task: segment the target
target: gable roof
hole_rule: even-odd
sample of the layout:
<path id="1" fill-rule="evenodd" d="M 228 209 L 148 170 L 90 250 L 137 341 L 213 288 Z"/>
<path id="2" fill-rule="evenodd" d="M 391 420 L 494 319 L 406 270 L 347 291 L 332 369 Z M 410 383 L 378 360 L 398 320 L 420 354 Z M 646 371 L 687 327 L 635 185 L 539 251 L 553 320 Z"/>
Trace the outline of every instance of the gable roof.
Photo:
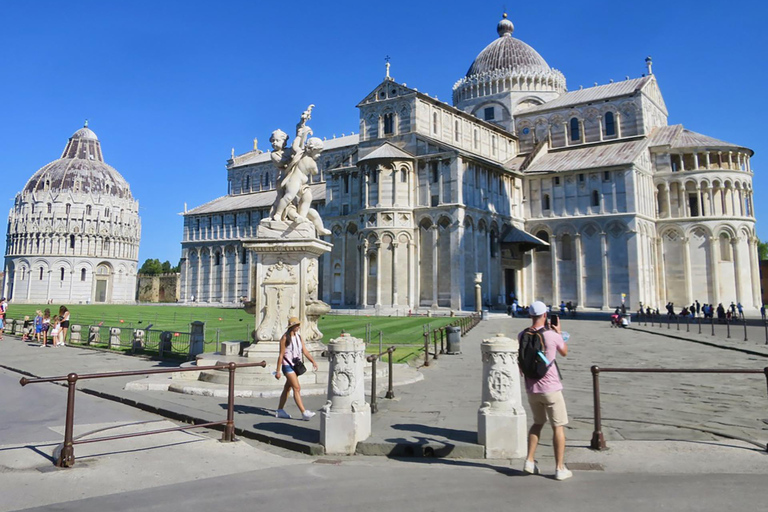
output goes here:
<path id="1" fill-rule="evenodd" d="M 568 92 L 549 102 L 522 111 L 517 115 L 526 115 L 532 113 L 545 111 L 572 106 L 618 97 L 631 95 L 640 90 L 653 79 L 652 75 L 639 78 L 622 81 Z"/>
<path id="2" fill-rule="evenodd" d="M 226 213 L 234 211 L 255 209 L 269 207 L 275 202 L 277 194 L 275 189 L 266 191 L 247 194 L 231 195 L 223 196 L 197 207 L 191 209 L 185 212 L 184 215 L 196 215 Z M 313 199 L 319 201 L 325 201 L 326 186 L 325 182 L 309 184 Z"/>
<path id="3" fill-rule="evenodd" d="M 647 147 L 647 139 L 633 139 L 635 140 L 613 142 L 555 150 L 539 157 L 525 170 L 525 174 L 551 172 L 582 170 L 632 164 Z"/>
<path id="4" fill-rule="evenodd" d="M 359 159 L 358 162 L 379 159 L 396 159 L 400 160 L 407 159 L 413 159 L 415 156 L 408 153 L 389 142 L 386 142 L 373 151 L 367 155 Z"/>

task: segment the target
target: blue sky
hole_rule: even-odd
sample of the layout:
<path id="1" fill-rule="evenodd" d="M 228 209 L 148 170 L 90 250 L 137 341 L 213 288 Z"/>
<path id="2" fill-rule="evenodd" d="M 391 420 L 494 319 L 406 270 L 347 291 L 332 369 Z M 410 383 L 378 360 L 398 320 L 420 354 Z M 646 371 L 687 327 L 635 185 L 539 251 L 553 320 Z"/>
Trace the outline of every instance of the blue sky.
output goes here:
<path id="1" fill-rule="evenodd" d="M 391 56 L 393 78 L 450 103 L 452 85 L 465 74 L 474 57 L 496 37 L 495 27 L 504 9 L 504 2 L 409 1 L 371 2 L 141 1 L 3 1 L 0 6 L 0 175 L 5 193 L 0 198 L 7 212 L 15 195 L 38 168 L 59 157 L 69 137 L 88 119 L 101 141 L 105 159 L 127 179 L 140 205 L 143 232 L 139 259 L 156 258 L 176 263 L 179 258 L 183 207 L 195 207 L 226 193 L 226 162 L 233 146 L 238 154 L 250 150 L 255 136 L 266 151 L 270 132 L 279 127 L 289 131 L 308 104 L 316 104 L 311 125 L 318 137 L 329 137 L 359 130 L 356 104 L 384 77 L 384 56 Z M 758 236 L 768 240 L 768 222 L 759 198 L 768 185 L 763 173 L 768 151 L 765 133 L 768 33 L 764 26 L 768 7 L 755 1 L 708 2 L 683 0 L 671 1 L 506 2 L 507 10 L 516 28 L 514 36 L 529 44 L 566 77 L 569 90 L 645 73 L 644 58 L 649 54 L 670 114 L 669 123 L 752 148 Z"/>

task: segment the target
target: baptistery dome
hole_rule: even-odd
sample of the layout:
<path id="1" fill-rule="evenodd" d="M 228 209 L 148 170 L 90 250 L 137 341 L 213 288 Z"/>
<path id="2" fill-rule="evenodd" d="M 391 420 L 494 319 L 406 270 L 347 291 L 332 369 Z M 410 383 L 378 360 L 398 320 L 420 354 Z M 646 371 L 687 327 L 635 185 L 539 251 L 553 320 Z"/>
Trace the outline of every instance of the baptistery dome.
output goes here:
<path id="1" fill-rule="evenodd" d="M 6 270 L 3 295 L 16 302 L 27 303 L 84 303 L 95 302 L 124 303 L 133 302 L 135 297 L 140 227 L 137 201 L 133 198 L 128 184 L 118 171 L 105 163 L 99 139 L 87 124 L 70 137 L 60 158 L 42 167 L 28 181 L 22 191 L 17 194 L 9 217 L 5 266 Z"/>

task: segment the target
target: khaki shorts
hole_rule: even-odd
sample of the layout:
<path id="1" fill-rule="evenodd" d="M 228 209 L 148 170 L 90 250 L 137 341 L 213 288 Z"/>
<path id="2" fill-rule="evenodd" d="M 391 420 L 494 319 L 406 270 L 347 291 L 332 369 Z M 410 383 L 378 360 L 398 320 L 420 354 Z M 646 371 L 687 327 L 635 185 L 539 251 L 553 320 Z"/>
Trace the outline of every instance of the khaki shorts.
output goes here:
<path id="1" fill-rule="evenodd" d="M 528 393 L 528 399 L 533 415 L 534 424 L 541 425 L 545 424 L 548 418 L 550 423 L 553 427 L 568 425 L 568 419 L 566 407 L 562 391 L 547 393 Z"/>

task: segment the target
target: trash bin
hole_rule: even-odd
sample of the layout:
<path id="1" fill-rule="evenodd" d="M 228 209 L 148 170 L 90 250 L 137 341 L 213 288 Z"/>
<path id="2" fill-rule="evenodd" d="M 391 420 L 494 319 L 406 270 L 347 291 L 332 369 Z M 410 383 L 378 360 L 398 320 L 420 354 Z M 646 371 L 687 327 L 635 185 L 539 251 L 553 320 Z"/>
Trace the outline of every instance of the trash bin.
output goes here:
<path id="1" fill-rule="evenodd" d="M 173 333 L 169 331 L 164 331 L 160 334 L 159 339 L 160 341 L 158 349 L 161 356 L 166 352 L 172 352 L 172 343 Z"/>
<path id="2" fill-rule="evenodd" d="M 461 336 L 461 328 L 454 326 L 446 326 L 447 338 L 447 354 L 461 354 L 460 344 Z"/>

